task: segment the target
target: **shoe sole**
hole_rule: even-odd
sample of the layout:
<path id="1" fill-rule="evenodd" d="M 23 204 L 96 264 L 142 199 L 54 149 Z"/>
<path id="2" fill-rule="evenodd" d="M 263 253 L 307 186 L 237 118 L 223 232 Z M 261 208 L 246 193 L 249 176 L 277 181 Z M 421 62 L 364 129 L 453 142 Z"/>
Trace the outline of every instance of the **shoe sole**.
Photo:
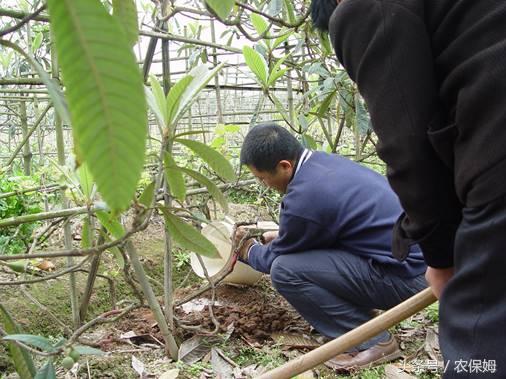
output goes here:
<path id="1" fill-rule="evenodd" d="M 372 367 L 380 365 L 384 363 L 392 361 L 401 357 L 403 355 L 400 349 L 382 357 L 377 360 L 364 365 L 352 366 L 338 366 L 334 365 L 328 361 L 323 363 L 326 366 L 334 370 L 343 372 L 347 372 L 360 369 L 372 368 Z"/>

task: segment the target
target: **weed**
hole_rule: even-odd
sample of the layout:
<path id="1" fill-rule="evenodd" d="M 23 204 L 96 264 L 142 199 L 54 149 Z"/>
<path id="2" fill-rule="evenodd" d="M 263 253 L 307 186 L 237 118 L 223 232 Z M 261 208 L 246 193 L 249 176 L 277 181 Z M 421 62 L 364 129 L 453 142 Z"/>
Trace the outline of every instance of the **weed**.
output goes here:
<path id="1" fill-rule="evenodd" d="M 249 347 L 242 347 L 239 351 L 239 355 L 234 359 L 236 363 L 240 365 L 241 367 L 246 366 L 253 364 L 257 364 L 264 367 L 269 368 L 273 368 L 282 365 L 285 361 L 280 349 L 278 347 L 270 348 L 265 347 L 260 350 Z"/>
<path id="2" fill-rule="evenodd" d="M 182 362 L 183 361 L 180 361 L 176 362 L 176 368 L 178 368 L 181 372 L 181 374 L 185 375 L 192 378 L 196 377 L 200 377 L 200 376 L 204 371 L 208 371 L 212 369 L 211 365 L 208 363 L 197 362 L 190 365 L 188 365 Z"/>
<path id="3" fill-rule="evenodd" d="M 439 319 L 439 303 L 437 302 L 433 304 L 432 304 L 425 309 L 426 318 L 432 322 L 435 323 L 437 323 Z"/>

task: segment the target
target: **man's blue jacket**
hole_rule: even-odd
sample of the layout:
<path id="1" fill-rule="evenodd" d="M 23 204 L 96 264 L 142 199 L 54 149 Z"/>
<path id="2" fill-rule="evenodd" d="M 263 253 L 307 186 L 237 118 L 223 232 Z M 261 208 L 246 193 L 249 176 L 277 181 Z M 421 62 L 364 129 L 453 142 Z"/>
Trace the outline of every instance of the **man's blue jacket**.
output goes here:
<path id="1" fill-rule="evenodd" d="M 325 249 L 337 254 L 342 251 L 356 254 L 387 265 L 400 277 L 413 277 L 425 272 L 426 268 L 421 251 L 417 245 L 412 246 L 407 259 L 401 263 L 392 256 L 392 232 L 394 224 L 402 211 L 398 199 L 389 186 L 385 178 L 374 171 L 342 157 L 321 152 L 313 152 L 309 159 L 302 165 L 291 180 L 281 204 L 279 236 L 267 245 L 255 245 L 249 250 L 248 263 L 258 271 L 269 273 L 272 263 L 277 256 L 320 249 Z"/>

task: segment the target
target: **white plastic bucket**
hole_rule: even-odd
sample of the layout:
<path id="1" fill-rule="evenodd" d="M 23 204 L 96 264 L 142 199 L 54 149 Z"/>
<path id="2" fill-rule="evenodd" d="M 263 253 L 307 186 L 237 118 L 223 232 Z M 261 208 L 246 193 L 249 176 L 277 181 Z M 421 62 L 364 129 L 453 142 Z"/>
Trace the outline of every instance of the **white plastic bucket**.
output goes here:
<path id="1" fill-rule="evenodd" d="M 208 274 L 211 278 L 219 272 L 226 264 L 230 256 L 232 245 L 231 237 L 233 230 L 233 225 L 225 221 L 213 221 L 202 229 L 201 233 L 215 245 L 220 255 L 220 258 L 209 258 L 201 255 L 201 257 Z M 252 268 L 248 265 L 241 262 L 237 261 L 233 271 L 222 281 L 225 282 L 238 284 L 253 285 L 261 278 L 262 274 Z M 204 272 L 195 252 L 190 254 L 190 263 L 193 270 L 198 277 L 205 278 Z"/>

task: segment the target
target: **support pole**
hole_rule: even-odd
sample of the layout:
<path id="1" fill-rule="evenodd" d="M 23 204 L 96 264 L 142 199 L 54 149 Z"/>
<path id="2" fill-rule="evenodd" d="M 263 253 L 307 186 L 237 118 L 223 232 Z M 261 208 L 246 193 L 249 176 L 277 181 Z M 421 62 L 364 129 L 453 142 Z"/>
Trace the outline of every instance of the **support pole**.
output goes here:
<path id="1" fill-rule="evenodd" d="M 73 323 L 74 329 L 80 328 L 81 324 L 79 309 L 79 300 L 76 276 L 74 272 L 69 272 L 70 298 Z M 65 156 L 65 147 L 63 131 L 63 123 L 57 112 L 54 112 L 57 150 L 58 154 L 58 164 L 61 166 L 65 166 L 66 157 Z M 52 76 L 59 84 L 59 74 L 58 63 L 54 43 L 51 46 L 51 64 Z M 69 222 L 64 222 L 64 245 L 66 249 L 72 249 L 72 232 Z M 65 191 L 62 191 L 63 205 L 63 209 L 70 208 L 70 201 L 65 195 Z M 69 256 L 67 258 L 67 267 L 75 266 L 73 257 Z"/>
<path id="2" fill-rule="evenodd" d="M 30 147 L 29 142 L 28 125 L 28 121 L 26 109 L 26 102 L 20 102 L 20 114 L 21 124 L 23 136 L 24 145 L 23 154 L 23 159 L 24 175 L 30 176 L 31 172 L 31 160 L 32 156 Z"/>

